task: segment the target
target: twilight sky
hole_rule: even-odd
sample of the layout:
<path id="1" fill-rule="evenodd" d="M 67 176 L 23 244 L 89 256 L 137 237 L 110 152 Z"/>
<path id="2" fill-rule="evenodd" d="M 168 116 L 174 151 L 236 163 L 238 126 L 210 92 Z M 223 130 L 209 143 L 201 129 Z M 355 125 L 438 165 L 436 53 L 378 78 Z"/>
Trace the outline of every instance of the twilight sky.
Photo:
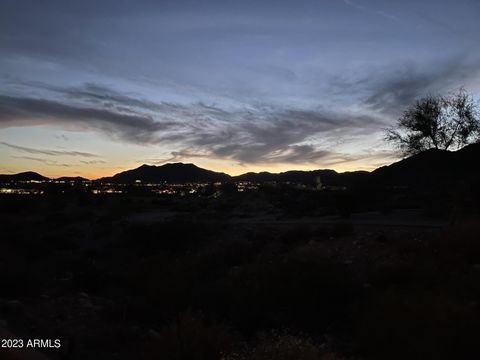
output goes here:
<path id="1" fill-rule="evenodd" d="M 414 99 L 427 94 L 446 93 L 463 87 L 477 98 L 480 93 L 480 2 L 476 0 L 417 1 L 343 0 L 250 1 L 208 0 L 201 1 L 105 0 L 2 0 L 0 15 L 0 174 L 32 170 L 47 176 L 80 175 L 91 178 L 108 175 L 146 163 L 191 162 L 209 169 L 237 174 L 247 171 L 328 168 L 339 170 L 371 169 L 396 160 L 391 150 L 384 144 L 382 130 L 390 125 Z"/>

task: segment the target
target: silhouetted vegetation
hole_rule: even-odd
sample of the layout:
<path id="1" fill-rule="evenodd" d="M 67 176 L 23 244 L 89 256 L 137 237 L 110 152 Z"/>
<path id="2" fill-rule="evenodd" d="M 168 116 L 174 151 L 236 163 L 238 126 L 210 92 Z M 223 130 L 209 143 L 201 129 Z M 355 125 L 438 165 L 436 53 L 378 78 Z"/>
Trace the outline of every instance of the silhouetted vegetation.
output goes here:
<path id="1" fill-rule="evenodd" d="M 406 155 L 416 154 L 432 148 L 442 150 L 457 149 L 480 140 L 480 121 L 477 106 L 472 97 L 462 89 L 455 94 L 448 96 L 428 96 L 417 101 L 408 109 L 398 121 L 396 126 L 387 130 L 386 139 L 394 144 Z"/>
<path id="2" fill-rule="evenodd" d="M 144 193 L 97 196 L 83 192 L 51 193 L 40 196 L 3 195 L 0 204 L 3 234 L 0 246 L 0 323 L 16 335 L 61 338 L 65 345 L 62 351 L 45 350 L 52 359 L 173 359 L 285 360 L 396 359 L 471 359 L 480 356 L 475 335 L 480 331 L 480 263 L 478 190 L 471 186 L 459 188 L 402 188 L 371 185 L 360 191 L 352 189 L 320 190 L 267 184 L 255 191 L 235 192 L 229 184 L 223 187 L 220 195 L 207 194 L 163 197 Z"/>

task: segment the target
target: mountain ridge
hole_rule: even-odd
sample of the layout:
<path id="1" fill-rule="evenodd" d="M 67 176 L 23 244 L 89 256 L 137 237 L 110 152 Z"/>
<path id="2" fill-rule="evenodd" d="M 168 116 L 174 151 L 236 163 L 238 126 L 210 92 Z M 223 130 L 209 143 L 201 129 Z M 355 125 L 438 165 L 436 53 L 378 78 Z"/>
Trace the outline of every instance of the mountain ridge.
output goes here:
<path id="1" fill-rule="evenodd" d="M 137 181 L 157 183 L 166 182 L 178 183 L 195 182 L 215 182 L 238 181 L 263 182 L 287 182 L 314 183 L 319 176 L 322 184 L 333 186 L 353 186 L 368 183 L 380 185 L 407 186 L 435 184 L 435 186 L 448 185 L 463 179 L 477 179 L 476 171 L 474 165 L 480 158 L 480 143 L 475 143 L 456 151 L 430 149 L 423 152 L 378 168 L 370 172 L 362 171 L 338 172 L 332 169 L 302 170 L 291 170 L 278 173 L 264 172 L 249 172 L 235 176 L 201 168 L 192 163 L 168 163 L 160 166 L 144 164 L 134 169 L 127 170 L 108 177 L 104 177 L 94 180 L 98 182 L 127 183 L 133 183 Z M 0 181 L 7 182 L 11 181 L 48 180 L 49 178 L 35 172 L 28 171 L 16 174 L 6 174 L 0 175 Z M 84 179 L 79 177 L 59 177 L 58 179 L 72 179 L 79 180 Z"/>
<path id="2" fill-rule="evenodd" d="M 32 171 L 24 171 L 26 172 L 22 172 L 14 174 L 0 174 L 0 182 L 21 181 L 42 181 L 49 180 L 49 178 L 42 175 L 36 172 Z"/>
<path id="3" fill-rule="evenodd" d="M 176 182 L 180 183 L 191 182 L 209 182 L 226 181 L 231 179 L 230 175 L 220 172 L 216 172 L 201 168 L 191 163 L 183 163 L 169 163 L 159 166 L 144 164 L 137 168 L 121 172 L 109 177 L 97 179 L 100 182 L 125 183 L 132 183 L 138 181 L 155 183 L 168 182 Z"/>

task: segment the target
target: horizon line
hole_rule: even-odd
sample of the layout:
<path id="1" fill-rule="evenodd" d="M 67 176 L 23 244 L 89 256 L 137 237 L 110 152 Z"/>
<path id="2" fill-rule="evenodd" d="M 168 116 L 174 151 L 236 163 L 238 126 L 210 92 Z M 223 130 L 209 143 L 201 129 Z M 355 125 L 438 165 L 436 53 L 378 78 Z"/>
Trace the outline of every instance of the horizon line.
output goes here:
<path id="1" fill-rule="evenodd" d="M 165 163 L 161 165 L 153 165 L 145 163 L 134 168 L 120 171 L 112 175 L 108 176 L 104 176 L 96 178 L 88 178 L 84 176 L 78 175 L 74 175 L 70 176 L 66 175 L 57 176 L 57 177 L 46 176 L 36 171 L 31 170 L 27 170 L 14 173 L 0 173 L 0 176 L 13 176 L 17 175 L 31 172 L 52 180 L 58 179 L 63 177 L 70 178 L 83 178 L 90 181 L 95 181 L 99 180 L 103 178 L 108 178 L 124 172 L 138 169 L 144 166 L 156 167 L 159 168 L 168 165 L 192 165 L 200 169 L 214 172 L 220 174 L 224 174 L 232 178 L 238 177 L 247 174 L 259 174 L 263 173 L 274 174 L 282 174 L 288 172 L 297 171 L 301 172 L 324 171 L 333 171 L 339 174 L 347 173 L 360 172 L 366 172 L 370 173 L 381 167 L 388 166 L 398 161 L 395 161 L 387 165 L 383 165 L 372 170 L 360 170 L 338 171 L 334 169 L 330 168 L 318 168 L 310 170 L 292 169 L 284 171 L 275 172 L 265 171 L 248 171 L 237 175 L 233 175 L 223 171 L 218 171 L 212 170 L 205 168 L 199 166 L 194 163 L 188 162 L 189 163 L 179 162 Z M 402 159 L 398 160 L 401 161 Z"/>

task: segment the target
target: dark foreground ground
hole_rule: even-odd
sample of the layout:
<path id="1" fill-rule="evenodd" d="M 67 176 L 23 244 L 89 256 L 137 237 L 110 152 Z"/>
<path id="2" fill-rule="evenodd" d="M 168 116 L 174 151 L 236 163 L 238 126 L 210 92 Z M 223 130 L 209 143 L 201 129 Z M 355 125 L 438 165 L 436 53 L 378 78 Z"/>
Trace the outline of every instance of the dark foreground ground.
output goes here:
<path id="1" fill-rule="evenodd" d="M 358 206 L 363 200 L 339 197 L 333 202 L 304 193 L 292 194 L 287 198 L 273 194 L 254 193 L 215 198 L 132 196 L 98 196 L 82 194 L 31 196 L 5 196 L 0 199 L 1 236 L 0 249 L 0 338 L 35 339 L 61 339 L 60 349 L 40 349 L 48 359 L 130 359 L 202 360 L 207 359 L 244 360 L 433 359 L 480 359 L 480 219 L 477 208 L 468 199 L 413 202 L 407 199 L 388 206 L 380 201 L 374 206 Z M 0 359 L 39 358 L 39 353 L 1 348 Z"/>

